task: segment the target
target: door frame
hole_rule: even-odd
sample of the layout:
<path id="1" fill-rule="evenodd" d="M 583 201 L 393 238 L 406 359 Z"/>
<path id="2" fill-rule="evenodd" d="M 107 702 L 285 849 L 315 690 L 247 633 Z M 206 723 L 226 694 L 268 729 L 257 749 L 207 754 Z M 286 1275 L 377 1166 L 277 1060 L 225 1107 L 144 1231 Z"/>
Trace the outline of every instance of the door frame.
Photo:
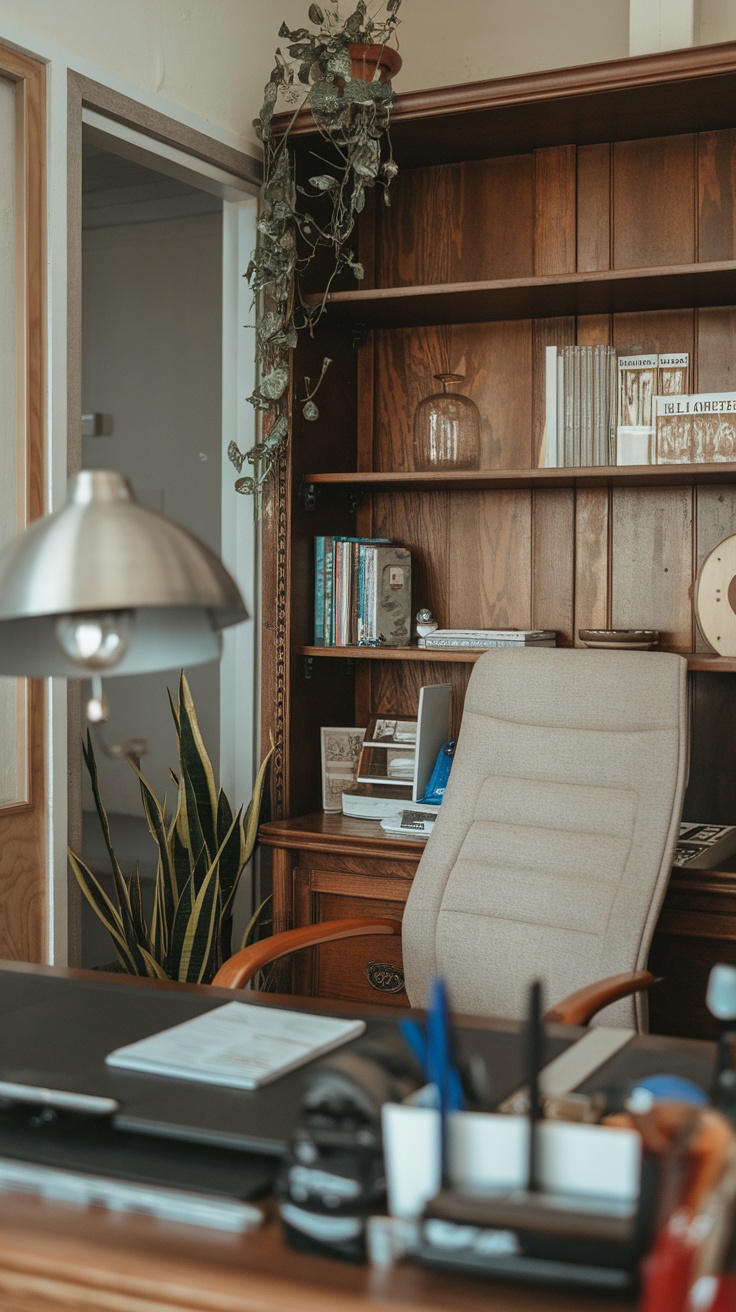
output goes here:
<path id="1" fill-rule="evenodd" d="M 239 262 L 244 270 L 241 247 L 245 231 L 244 210 L 254 210 L 262 176 L 261 161 L 70 68 L 67 72 L 67 315 L 66 474 L 71 475 L 81 467 L 82 357 L 82 137 L 85 119 L 93 119 L 96 131 L 107 124 L 111 138 L 126 140 L 125 150 L 151 167 L 190 177 L 192 183 L 223 198 L 223 322 L 244 325 L 249 315 L 243 313 L 243 277 L 230 287 Z M 221 686 L 233 691 L 228 716 L 221 716 L 223 787 L 238 797 L 251 787 L 256 742 L 258 705 L 255 630 L 258 625 L 258 539 L 246 499 L 232 493 L 230 502 L 223 494 L 223 559 L 239 580 L 248 579 L 244 591 L 251 622 L 225 634 Z M 80 733 L 81 683 L 70 679 L 66 692 L 57 693 L 53 714 L 56 741 L 66 742 L 66 761 L 58 750 L 52 755 L 53 795 L 59 801 L 66 796 L 66 825 L 55 816 L 55 836 L 50 860 L 59 868 L 67 843 L 78 851 L 81 847 L 82 769 Z M 250 351 L 244 352 L 233 331 L 223 333 L 223 431 L 252 445 L 243 432 L 247 425 L 237 403 L 250 392 L 241 385 L 248 380 Z M 66 881 L 67 898 L 61 898 L 63 883 L 57 887 L 55 912 L 49 930 L 53 962 L 78 964 L 81 958 L 81 897 L 73 881 Z M 233 739 L 244 717 L 250 724 L 250 741 L 237 743 Z M 254 685 L 236 674 L 245 667 L 254 670 Z"/>

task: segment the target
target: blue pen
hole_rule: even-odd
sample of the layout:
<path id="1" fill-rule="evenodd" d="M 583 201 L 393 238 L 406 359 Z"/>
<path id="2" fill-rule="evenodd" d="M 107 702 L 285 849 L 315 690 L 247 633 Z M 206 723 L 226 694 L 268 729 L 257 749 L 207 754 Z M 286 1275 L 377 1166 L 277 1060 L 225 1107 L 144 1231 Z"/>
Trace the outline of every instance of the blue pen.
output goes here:
<path id="1" fill-rule="evenodd" d="M 462 1105 L 462 1096 L 457 1093 L 460 1087 L 452 1051 L 452 1042 L 447 993 L 443 978 L 437 975 L 432 982 L 430 993 L 430 1003 L 427 1021 L 427 1033 L 428 1065 L 432 1072 L 431 1078 L 438 1088 L 440 1120 L 440 1152 L 441 1188 L 450 1187 L 448 1117 L 449 1112 L 459 1110 Z M 453 1079 L 453 1071 L 457 1080 Z"/>

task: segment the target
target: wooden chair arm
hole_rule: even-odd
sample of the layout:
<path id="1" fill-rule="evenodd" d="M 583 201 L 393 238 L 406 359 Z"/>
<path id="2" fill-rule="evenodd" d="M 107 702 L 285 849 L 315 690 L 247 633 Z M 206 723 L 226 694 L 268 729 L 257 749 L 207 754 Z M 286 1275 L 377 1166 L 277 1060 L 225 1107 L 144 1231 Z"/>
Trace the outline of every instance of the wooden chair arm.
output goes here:
<path id="1" fill-rule="evenodd" d="M 213 985 L 232 988 L 243 988 L 263 966 L 270 962 L 300 949 L 355 936 L 382 935 L 401 936 L 401 922 L 367 917 L 363 918 L 333 920 L 279 933 L 249 946 L 236 953 L 221 966 L 213 980 Z"/>
<path id="2" fill-rule="evenodd" d="M 651 972 L 644 970 L 613 975 L 581 989 L 575 992 L 547 1011 L 544 1016 L 545 1022 L 554 1022 L 566 1025 L 585 1025 L 598 1012 L 610 1004 L 641 989 L 650 987 L 658 981 Z"/>

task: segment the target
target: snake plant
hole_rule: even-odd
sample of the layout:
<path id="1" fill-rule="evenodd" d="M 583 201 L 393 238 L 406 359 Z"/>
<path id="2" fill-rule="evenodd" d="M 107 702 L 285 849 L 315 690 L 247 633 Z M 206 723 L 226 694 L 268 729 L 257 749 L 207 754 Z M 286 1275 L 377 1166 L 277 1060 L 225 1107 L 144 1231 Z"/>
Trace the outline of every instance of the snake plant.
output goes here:
<path id="1" fill-rule="evenodd" d="M 128 762 L 139 778 L 142 801 L 150 832 L 159 849 L 153 908 L 149 926 L 144 916 L 138 863 L 126 881 L 114 851 L 107 814 L 100 793 L 97 766 L 89 730 L 83 753 L 112 870 L 117 907 L 79 856 L 69 851 L 69 862 L 83 893 L 110 934 L 122 968 L 130 974 L 208 984 L 231 951 L 232 905 L 242 872 L 252 855 L 256 842 L 261 802 L 270 751 L 260 766 L 249 806 L 234 813 L 223 791 L 217 788 L 211 763 L 203 742 L 189 687 L 183 672 L 179 683 L 177 707 L 171 702 L 177 732 L 179 771 L 173 776 L 177 789 L 175 814 L 167 821 L 165 800 L 160 802 L 133 759 Z"/>

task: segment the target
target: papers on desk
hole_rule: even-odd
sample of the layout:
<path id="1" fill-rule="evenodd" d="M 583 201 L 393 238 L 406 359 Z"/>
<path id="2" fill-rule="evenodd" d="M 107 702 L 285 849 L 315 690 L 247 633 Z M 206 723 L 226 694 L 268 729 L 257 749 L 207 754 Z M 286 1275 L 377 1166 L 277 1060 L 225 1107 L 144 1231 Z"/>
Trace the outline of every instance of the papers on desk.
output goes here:
<path id="1" fill-rule="evenodd" d="M 366 1024 L 358 1020 L 344 1020 L 234 1001 L 149 1037 L 113 1051 L 106 1059 L 107 1065 L 140 1072 L 252 1090 L 268 1083 L 360 1035 Z"/>

